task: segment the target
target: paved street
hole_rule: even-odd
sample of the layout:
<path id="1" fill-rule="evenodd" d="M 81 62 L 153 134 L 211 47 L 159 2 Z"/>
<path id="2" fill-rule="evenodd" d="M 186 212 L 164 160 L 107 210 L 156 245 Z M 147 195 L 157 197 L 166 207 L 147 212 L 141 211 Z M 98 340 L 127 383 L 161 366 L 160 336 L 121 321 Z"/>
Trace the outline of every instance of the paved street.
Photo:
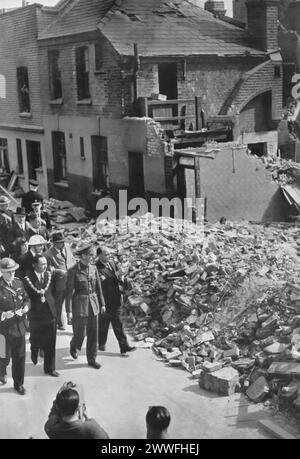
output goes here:
<path id="1" fill-rule="evenodd" d="M 84 352 L 76 362 L 69 356 L 69 345 L 71 329 L 66 332 L 59 332 L 57 347 L 57 368 L 61 375 L 59 379 L 44 376 L 41 363 L 34 367 L 30 360 L 30 354 L 27 353 L 25 385 L 27 389 L 26 397 L 20 397 L 12 388 L 12 381 L 9 377 L 8 385 L 0 387 L 0 438 L 46 438 L 43 427 L 56 392 L 64 381 L 71 380 L 84 387 L 84 396 L 89 416 L 96 418 L 112 439 L 145 438 L 145 415 L 149 406 L 157 404 L 165 405 L 170 411 L 172 418 L 170 429 L 170 436 L 175 439 L 226 438 L 267 438 L 267 434 L 257 430 L 256 424 L 258 419 L 267 418 L 267 413 L 259 406 L 250 404 L 239 393 L 229 398 L 218 397 L 200 389 L 195 381 L 190 379 L 188 373 L 181 370 L 167 367 L 158 361 L 150 349 L 139 349 L 127 358 L 121 357 L 118 353 L 118 347 L 111 330 L 108 345 L 108 352 L 100 353 L 99 360 L 103 366 L 99 371 L 86 367 Z"/>

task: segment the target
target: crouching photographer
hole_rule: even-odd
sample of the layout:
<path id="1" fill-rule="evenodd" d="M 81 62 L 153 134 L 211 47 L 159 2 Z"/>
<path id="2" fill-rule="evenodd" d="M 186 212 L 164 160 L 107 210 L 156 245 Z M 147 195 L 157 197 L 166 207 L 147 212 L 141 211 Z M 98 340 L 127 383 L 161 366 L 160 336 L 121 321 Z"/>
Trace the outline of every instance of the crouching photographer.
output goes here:
<path id="1" fill-rule="evenodd" d="M 45 425 L 45 431 L 50 439 L 107 439 L 109 438 L 107 434 L 94 419 L 89 419 L 86 413 L 86 409 L 85 404 L 80 404 L 80 397 L 75 384 L 71 382 L 65 382 L 57 394 L 50 412 L 48 420 Z"/>

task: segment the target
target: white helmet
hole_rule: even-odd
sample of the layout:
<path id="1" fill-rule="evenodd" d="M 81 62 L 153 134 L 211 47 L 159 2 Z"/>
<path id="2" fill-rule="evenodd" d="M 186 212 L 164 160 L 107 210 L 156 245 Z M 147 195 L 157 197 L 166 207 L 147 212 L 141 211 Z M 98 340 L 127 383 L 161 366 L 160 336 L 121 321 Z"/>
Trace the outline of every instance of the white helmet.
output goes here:
<path id="1" fill-rule="evenodd" d="M 31 246 L 43 245 L 47 244 L 47 241 L 40 235 L 33 235 L 29 240 L 28 245 Z"/>

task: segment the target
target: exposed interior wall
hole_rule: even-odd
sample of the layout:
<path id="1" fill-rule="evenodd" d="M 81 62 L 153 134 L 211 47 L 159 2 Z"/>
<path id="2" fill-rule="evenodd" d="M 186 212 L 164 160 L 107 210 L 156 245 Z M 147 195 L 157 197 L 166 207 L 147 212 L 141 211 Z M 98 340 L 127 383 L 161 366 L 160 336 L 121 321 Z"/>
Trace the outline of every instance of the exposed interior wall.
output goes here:
<path id="1" fill-rule="evenodd" d="M 247 57 L 238 59 L 220 58 L 207 58 L 203 57 L 195 59 L 187 59 L 185 71 L 183 59 L 177 60 L 178 99 L 193 99 L 197 96 L 201 97 L 202 106 L 206 116 L 213 116 L 219 113 L 224 102 L 230 94 L 242 75 L 261 61 Z M 139 73 L 138 84 L 138 97 L 150 97 L 153 92 L 155 93 L 159 92 L 158 67 L 157 63 L 142 62 Z M 187 106 L 187 114 L 194 115 L 194 104 Z"/>
<path id="2" fill-rule="evenodd" d="M 271 174 L 266 168 L 261 160 L 256 159 L 252 156 L 247 155 L 245 146 L 238 149 L 228 147 L 223 145 L 220 152 L 218 153 L 213 161 L 208 159 L 201 158 L 200 169 L 201 197 L 207 197 L 207 220 L 214 223 L 224 216 L 228 219 L 235 221 L 244 220 L 269 221 L 285 221 L 289 211 L 286 201 L 282 194 L 278 185 L 271 180 Z M 191 180 L 195 180 L 193 174 Z"/>
<path id="3" fill-rule="evenodd" d="M 240 114 L 239 120 L 240 132 L 252 132 L 267 131 L 271 128 L 272 112 L 272 103 L 271 92 L 267 92 L 259 95 L 250 101 L 244 108 Z"/>

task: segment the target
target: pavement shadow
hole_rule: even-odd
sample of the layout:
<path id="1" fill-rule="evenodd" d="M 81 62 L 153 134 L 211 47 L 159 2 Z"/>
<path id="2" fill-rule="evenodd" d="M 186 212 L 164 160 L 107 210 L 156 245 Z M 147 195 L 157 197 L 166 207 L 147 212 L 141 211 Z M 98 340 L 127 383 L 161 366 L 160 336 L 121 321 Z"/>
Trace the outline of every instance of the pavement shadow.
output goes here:
<path id="1" fill-rule="evenodd" d="M 238 429 L 247 427 L 248 428 L 258 430 L 257 421 L 262 420 L 269 419 L 270 415 L 268 414 L 266 410 L 262 409 L 260 404 L 251 403 L 245 396 L 244 394 L 234 394 L 239 397 L 235 399 L 232 406 L 233 408 L 236 406 L 238 412 L 231 415 L 227 415 L 223 416 L 230 421 L 231 418 L 236 421 L 232 424 L 228 424 L 229 427 L 235 427 Z"/>
<path id="2" fill-rule="evenodd" d="M 122 355 L 119 353 L 113 353 L 104 351 L 100 351 L 99 350 L 98 355 L 102 357 L 102 356 L 105 357 L 117 357 L 121 359 L 127 358 L 131 357 L 128 354 Z"/>
<path id="3" fill-rule="evenodd" d="M 221 397 L 220 396 L 216 394 L 205 390 L 201 388 L 200 388 L 199 384 L 192 384 L 192 385 L 185 387 L 182 390 L 185 392 L 191 392 L 204 397 L 213 399 L 217 398 Z"/>

